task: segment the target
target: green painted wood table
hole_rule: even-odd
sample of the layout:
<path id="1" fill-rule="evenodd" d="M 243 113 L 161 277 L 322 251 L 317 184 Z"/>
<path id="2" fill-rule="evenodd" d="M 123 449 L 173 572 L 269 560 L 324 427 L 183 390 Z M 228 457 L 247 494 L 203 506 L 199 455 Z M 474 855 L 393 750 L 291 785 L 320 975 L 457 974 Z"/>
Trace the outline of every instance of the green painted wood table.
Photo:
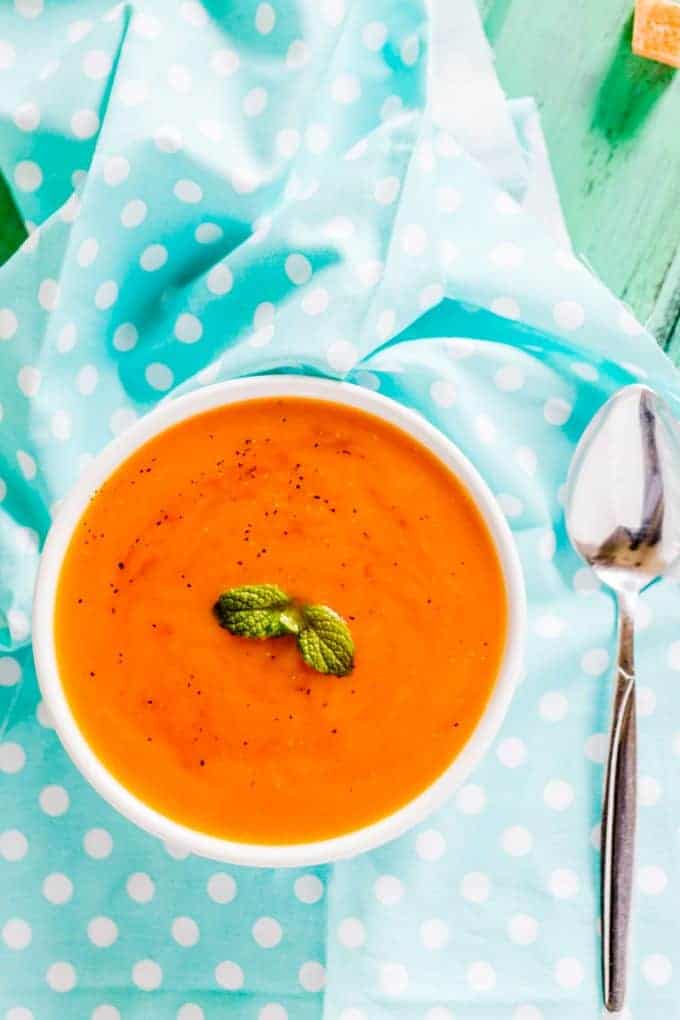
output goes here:
<path id="1" fill-rule="evenodd" d="M 555 0 L 550 5 L 531 0 L 479 0 L 486 29 L 495 50 L 500 79 L 509 96 L 534 95 L 538 102 L 567 223 L 575 248 L 614 292 L 624 299 L 649 327 L 676 362 L 680 364 L 680 75 L 668 67 L 635 57 L 631 52 L 632 16 L 631 0 Z M 26 235 L 6 187 L 0 179 L 0 263 L 8 257 Z"/>

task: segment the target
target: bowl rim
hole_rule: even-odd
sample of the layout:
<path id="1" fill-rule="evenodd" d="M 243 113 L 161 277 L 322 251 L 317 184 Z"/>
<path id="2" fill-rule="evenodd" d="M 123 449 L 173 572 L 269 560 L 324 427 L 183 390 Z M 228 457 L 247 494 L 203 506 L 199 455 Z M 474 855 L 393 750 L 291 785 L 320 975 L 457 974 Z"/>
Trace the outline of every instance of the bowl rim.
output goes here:
<path id="1" fill-rule="evenodd" d="M 123 816 L 176 849 L 221 862 L 262 867 L 294 867 L 311 866 L 351 857 L 384 844 L 417 825 L 450 797 L 481 759 L 499 729 L 510 702 L 522 663 L 526 626 L 526 598 L 523 574 L 515 542 L 502 510 L 485 481 L 460 448 L 419 413 L 379 393 L 351 383 L 304 375 L 279 374 L 254 376 L 216 383 L 164 401 L 108 444 L 90 464 L 62 502 L 47 537 L 39 565 L 33 608 L 33 649 L 40 688 L 57 733 L 74 764 L 97 792 Z M 502 568 L 508 605 L 506 641 L 496 682 L 476 727 L 454 760 L 424 791 L 396 811 L 363 828 L 323 840 L 283 845 L 244 843 L 206 834 L 165 816 L 134 795 L 101 762 L 79 728 L 62 687 L 57 663 L 53 622 L 59 574 L 72 534 L 94 491 L 144 443 L 175 424 L 219 406 L 258 398 L 296 396 L 335 402 L 373 414 L 408 433 L 433 453 L 465 486 L 488 527 Z"/>

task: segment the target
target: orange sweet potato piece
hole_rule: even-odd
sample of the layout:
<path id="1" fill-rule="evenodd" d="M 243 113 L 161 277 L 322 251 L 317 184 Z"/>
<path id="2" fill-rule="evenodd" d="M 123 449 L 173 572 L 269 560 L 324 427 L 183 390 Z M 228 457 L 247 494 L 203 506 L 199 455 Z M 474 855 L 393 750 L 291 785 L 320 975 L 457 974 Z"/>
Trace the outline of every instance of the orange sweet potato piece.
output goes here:
<path id="1" fill-rule="evenodd" d="M 636 55 L 654 60 L 680 69 L 680 4 L 675 0 L 637 0 L 636 5 L 633 38 L 633 51 Z"/>

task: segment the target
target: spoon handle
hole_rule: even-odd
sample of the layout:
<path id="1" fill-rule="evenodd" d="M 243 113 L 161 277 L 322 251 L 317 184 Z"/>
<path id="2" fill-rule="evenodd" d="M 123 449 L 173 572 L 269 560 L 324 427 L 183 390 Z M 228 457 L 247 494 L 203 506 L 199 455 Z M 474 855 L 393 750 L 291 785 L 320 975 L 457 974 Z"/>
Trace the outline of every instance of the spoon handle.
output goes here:
<path id="1" fill-rule="evenodd" d="M 618 601 L 618 661 L 604 794 L 601 841 L 602 851 L 601 893 L 602 915 L 602 961 L 605 1006 L 610 1012 L 619 1012 L 623 1007 L 625 998 L 629 924 L 633 878 L 636 813 L 636 723 L 634 657 L 634 617 L 635 597 L 621 592 Z"/>

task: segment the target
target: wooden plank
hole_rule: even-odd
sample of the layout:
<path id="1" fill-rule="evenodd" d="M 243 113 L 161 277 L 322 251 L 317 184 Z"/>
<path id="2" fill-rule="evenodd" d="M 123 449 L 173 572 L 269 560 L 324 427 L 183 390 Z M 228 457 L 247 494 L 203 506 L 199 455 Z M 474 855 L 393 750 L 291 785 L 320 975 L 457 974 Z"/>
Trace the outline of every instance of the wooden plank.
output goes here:
<path id="1" fill-rule="evenodd" d="M 536 95 L 568 226 L 575 247 L 616 294 L 629 303 L 639 318 L 658 330 L 659 341 L 666 343 L 674 322 L 671 291 L 663 283 L 680 256 L 680 203 L 677 196 L 680 164 L 680 77 L 673 69 L 632 55 L 632 5 L 629 0 L 554 0 L 549 4 L 538 4 L 533 0 L 479 0 L 485 25 L 496 52 L 499 76 L 509 96 Z"/>

